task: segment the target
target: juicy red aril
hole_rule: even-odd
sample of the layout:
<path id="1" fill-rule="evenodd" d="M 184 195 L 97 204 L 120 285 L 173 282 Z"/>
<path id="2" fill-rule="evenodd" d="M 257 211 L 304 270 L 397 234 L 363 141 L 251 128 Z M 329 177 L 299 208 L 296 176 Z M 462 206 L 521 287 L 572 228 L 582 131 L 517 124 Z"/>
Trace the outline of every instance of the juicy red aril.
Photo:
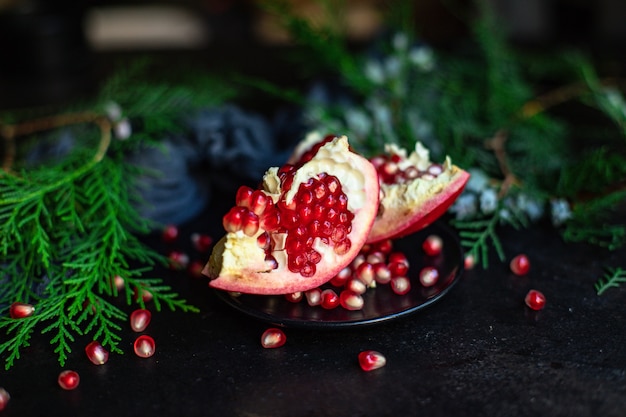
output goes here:
<path id="1" fill-rule="evenodd" d="M 135 300 L 139 301 L 140 299 L 144 302 L 148 302 L 152 300 L 153 299 L 153 295 L 147 290 L 142 288 L 137 288 L 137 286 L 134 290 L 134 296 Z"/>
<path id="2" fill-rule="evenodd" d="M 194 247 L 198 252 L 204 252 L 208 251 L 213 243 L 213 238 L 209 235 L 197 233 L 193 233 L 191 236 L 191 240 Z"/>
<path id="3" fill-rule="evenodd" d="M 425 267 L 420 271 L 419 278 L 420 282 L 423 286 L 428 287 L 432 286 L 436 284 L 439 278 L 439 273 L 437 269 L 433 267 Z"/>
<path id="4" fill-rule="evenodd" d="M 77 372 L 70 370 L 64 370 L 59 374 L 58 379 L 58 383 L 61 388 L 65 390 L 72 390 L 78 387 L 80 380 L 79 374 Z"/>
<path id="5" fill-rule="evenodd" d="M 168 243 L 171 243 L 177 240 L 179 233 L 178 227 L 174 225 L 169 225 L 165 226 L 162 232 L 162 240 Z"/>
<path id="6" fill-rule="evenodd" d="M 296 292 L 292 293 L 286 294 L 284 296 L 286 300 L 293 303 L 297 303 L 301 301 L 304 297 L 304 296 L 302 292 Z"/>
<path id="7" fill-rule="evenodd" d="M 169 253 L 168 257 L 170 265 L 169 265 L 171 269 L 176 270 L 181 270 L 187 267 L 189 263 L 189 259 L 188 255 L 182 252 L 178 251 L 173 251 Z"/>
<path id="8" fill-rule="evenodd" d="M 307 303 L 311 306 L 316 306 L 320 304 L 321 302 L 321 295 L 322 291 L 318 288 L 314 288 L 305 292 L 305 297 L 307 301 Z"/>
<path id="9" fill-rule="evenodd" d="M 401 252 L 393 252 L 389 254 L 388 259 L 388 263 L 402 263 L 406 265 L 408 267 L 409 263 L 407 258 L 405 254 Z"/>
<path id="10" fill-rule="evenodd" d="M 403 276 L 398 276 L 392 278 L 390 282 L 391 288 L 394 293 L 400 295 L 405 295 L 410 291 L 411 287 L 410 281 L 407 277 Z"/>
<path id="11" fill-rule="evenodd" d="M 129 319 L 130 325 L 132 330 L 136 332 L 141 332 L 145 330 L 149 324 L 151 320 L 151 311 L 144 309 L 135 309 L 131 314 Z"/>
<path id="12" fill-rule="evenodd" d="M 403 169 L 398 164 L 402 159 L 401 155 L 394 154 L 390 155 L 378 155 L 372 158 L 370 161 L 375 167 L 378 173 L 380 181 L 387 184 L 401 183 L 421 177 L 428 178 L 435 178 L 443 172 L 443 167 L 438 164 L 432 164 L 425 170 L 421 170 L 416 167 L 411 165 Z"/>
<path id="13" fill-rule="evenodd" d="M 430 235 L 423 241 L 422 247 L 425 253 L 430 256 L 437 256 L 441 254 L 443 246 L 443 241 L 440 236 L 434 235 Z"/>
<path id="14" fill-rule="evenodd" d="M 320 305 L 325 309 L 333 309 L 337 307 L 340 303 L 340 298 L 334 290 L 330 289 L 326 289 L 322 291 Z"/>
<path id="15" fill-rule="evenodd" d="M 362 370 L 366 371 L 370 371 L 381 368 L 386 365 L 386 359 L 380 352 L 373 350 L 367 350 L 359 353 L 358 358 L 359 364 Z"/>
<path id="16" fill-rule="evenodd" d="M 339 298 L 340 304 L 344 309 L 353 311 L 355 310 L 359 310 L 363 308 L 364 302 L 363 297 L 359 294 L 353 291 L 349 290 L 344 290 L 340 293 Z"/>
<path id="17" fill-rule="evenodd" d="M 283 346 L 286 342 L 287 338 L 284 332 L 277 328 L 269 328 L 262 333 L 261 340 L 261 345 L 265 348 L 277 348 Z"/>
<path id="18" fill-rule="evenodd" d="M 391 272 L 386 264 L 382 262 L 373 265 L 375 280 L 378 284 L 386 284 L 390 282 L 392 276 Z"/>
<path id="19" fill-rule="evenodd" d="M 0 411 L 4 410 L 10 400 L 10 394 L 4 388 L 0 387 Z"/>
<path id="20" fill-rule="evenodd" d="M 109 356 L 109 352 L 97 341 L 91 341 L 85 348 L 85 352 L 88 358 L 92 363 L 96 365 L 100 365 L 105 364 L 108 360 Z"/>
<path id="21" fill-rule="evenodd" d="M 140 357 L 145 358 L 151 357 L 155 352 L 156 347 L 154 339 L 150 336 L 146 335 L 140 335 L 135 341 L 133 346 L 135 354 Z"/>
<path id="22" fill-rule="evenodd" d="M 194 278 L 199 278 L 203 276 L 202 273 L 205 263 L 201 261 L 197 260 L 192 260 L 189 264 L 187 271 L 189 275 L 190 276 Z"/>
<path id="23" fill-rule="evenodd" d="M 516 256 L 511 260 L 510 265 L 511 270 L 514 274 L 519 276 L 524 275 L 528 273 L 530 268 L 530 262 L 528 258 L 525 254 L 521 254 Z"/>
<path id="24" fill-rule="evenodd" d="M 34 306 L 26 303 L 15 302 L 10 305 L 9 312 L 11 318 L 16 319 L 29 317 L 33 315 L 35 310 Z"/>
<path id="25" fill-rule="evenodd" d="M 470 270 L 474 268 L 475 264 L 475 259 L 473 255 L 469 254 L 465 256 L 464 261 L 464 267 L 466 270 Z"/>
<path id="26" fill-rule="evenodd" d="M 546 303 L 546 299 L 545 295 L 541 292 L 537 290 L 531 289 L 525 297 L 525 304 L 530 308 L 537 311 L 543 309 Z"/>
<path id="27" fill-rule="evenodd" d="M 356 269 L 355 273 L 355 277 L 365 284 L 367 286 L 371 285 L 375 278 L 375 274 L 374 267 L 371 263 L 367 262 L 362 262 Z"/>
<path id="28" fill-rule="evenodd" d="M 389 270 L 392 276 L 405 276 L 408 271 L 408 264 L 403 262 L 389 262 L 388 267 Z"/>

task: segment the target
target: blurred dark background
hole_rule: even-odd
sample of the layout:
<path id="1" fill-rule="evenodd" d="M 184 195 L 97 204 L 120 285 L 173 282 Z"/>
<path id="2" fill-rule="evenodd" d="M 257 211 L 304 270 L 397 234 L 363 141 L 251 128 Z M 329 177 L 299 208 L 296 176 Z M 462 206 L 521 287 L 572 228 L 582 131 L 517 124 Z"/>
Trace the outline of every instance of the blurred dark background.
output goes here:
<path id="1" fill-rule="evenodd" d="M 89 92 L 117 58 L 138 53 L 169 54 L 176 57 L 198 60 L 209 67 L 226 63 L 248 65 L 261 76 L 277 76 L 273 52 L 291 46 L 289 37 L 272 16 L 259 7 L 260 0 L 225 0 L 139 1 L 88 0 L 80 2 L 65 0 L 0 0 L 0 104 L 2 108 L 55 103 Z M 603 72 L 614 77 L 622 73 L 626 59 L 623 49 L 626 44 L 626 0 L 486 0 L 491 3 L 511 41 L 523 47 L 544 51 L 559 48 L 577 47 L 594 58 Z M 415 24 L 424 40 L 438 47 L 449 47 L 468 38 L 468 21 L 472 14 L 472 2 L 468 0 L 415 0 Z M 380 32 L 383 22 L 383 12 L 391 2 L 376 0 L 346 0 L 347 12 L 340 18 L 346 34 L 353 43 L 365 43 Z M 297 13 L 314 21 L 325 18 L 316 0 L 290 0 Z"/>

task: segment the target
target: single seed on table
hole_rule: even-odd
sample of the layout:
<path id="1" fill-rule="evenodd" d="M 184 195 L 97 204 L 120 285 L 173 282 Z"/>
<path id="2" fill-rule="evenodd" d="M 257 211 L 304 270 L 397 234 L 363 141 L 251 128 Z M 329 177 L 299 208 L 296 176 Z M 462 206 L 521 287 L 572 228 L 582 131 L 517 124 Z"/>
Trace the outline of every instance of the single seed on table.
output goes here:
<path id="1" fill-rule="evenodd" d="M 4 388 L 0 387 L 0 411 L 4 410 L 9 402 L 10 400 L 10 394 Z"/>
<path id="2" fill-rule="evenodd" d="M 145 335 L 140 335 L 135 341 L 133 347 L 136 355 L 142 358 L 148 358 L 154 355 L 156 348 L 155 341 L 151 336 Z"/>
<path id="3" fill-rule="evenodd" d="M 432 267 L 424 267 L 420 272 L 419 278 L 420 282 L 423 286 L 428 287 L 432 286 L 436 284 L 439 278 L 439 272 L 436 268 Z"/>
<path id="4" fill-rule="evenodd" d="M 470 270 L 474 268 L 475 264 L 475 259 L 473 255 L 471 254 L 469 254 L 465 256 L 464 261 L 464 267 L 466 270 Z"/>
<path id="5" fill-rule="evenodd" d="M 293 293 L 289 293 L 284 295 L 285 299 L 290 302 L 295 303 L 296 303 L 300 302 L 303 298 L 304 296 L 302 292 L 295 292 Z"/>
<path id="6" fill-rule="evenodd" d="M 109 353 L 99 342 L 94 340 L 88 344 L 85 348 L 85 352 L 88 358 L 93 364 L 97 365 L 101 365 L 106 363 L 109 357 Z"/>
<path id="7" fill-rule="evenodd" d="M 529 272 L 530 266 L 530 262 L 528 258 L 525 254 L 521 254 L 516 256 L 511 260 L 510 264 L 510 268 L 512 272 L 516 275 L 520 276 L 525 275 Z"/>
<path id="8" fill-rule="evenodd" d="M 391 278 L 390 284 L 392 291 L 396 294 L 401 295 L 405 295 L 410 291 L 411 287 L 410 281 L 407 277 L 403 276 L 398 276 Z"/>
<path id="9" fill-rule="evenodd" d="M 283 346 L 286 342 L 287 338 L 285 334 L 281 329 L 275 328 L 269 328 L 262 333 L 261 340 L 261 345 L 265 348 L 277 348 Z"/>
<path id="10" fill-rule="evenodd" d="M 78 373 L 72 370 L 63 370 L 59 375 L 57 381 L 60 387 L 65 390 L 72 390 L 78 387 L 80 382 L 80 378 Z"/>
<path id="11" fill-rule="evenodd" d="M 162 232 L 162 239 L 167 243 L 171 243 L 177 240 L 177 239 L 179 235 L 179 230 L 177 226 L 175 225 L 169 225 L 165 226 Z"/>
<path id="12" fill-rule="evenodd" d="M 151 320 L 151 312 L 146 309 L 135 309 L 131 314 L 129 319 L 131 328 L 134 332 L 143 332 L 148 326 Z"/>
<path id="13" fill-rule="evenodd" d="M 190 238 L 195 249 L 199 252 L 205 252 L 209 250 L 214 240 L 209 235 L 198 233 L 192 233 Z"/>
<path id="14" fill-rule="evenodd" d="M 359 353 L 358 358 L 359 364 L 362 370 L 367 371 L 372 371 L 380 368 L 386 365 L 386 359 L 384 355 L 377 351 L 373 350 L 367 350 Z"/>
<path id="15" fill-rule="evenodd" d="M 531 289 L 525 297 L 525 304 L 533 310 L 538 311 L 544 308 L 546 303 L 546 299 L 545 295 L 541 292 L 537 290 Z"/>

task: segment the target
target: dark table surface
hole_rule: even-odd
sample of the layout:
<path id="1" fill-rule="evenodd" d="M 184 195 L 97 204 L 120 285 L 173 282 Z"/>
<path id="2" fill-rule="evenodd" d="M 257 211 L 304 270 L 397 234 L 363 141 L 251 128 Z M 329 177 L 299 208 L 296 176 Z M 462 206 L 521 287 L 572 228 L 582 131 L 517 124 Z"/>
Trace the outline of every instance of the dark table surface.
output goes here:
<path id="1" fill-rule="evenodd" d="M 112 355 L 104 366 L 94 366 L 85 358 L 80 341 L 65 367 L 61 369 L 47 342 L 36 337 L 13 368 L 0 374 L 0 382 L 13 396 L 2 416 L 146 416 L 150 415 L 211 416 L 391 416 L 412 415 L 435 416 L 623 416 L 626 412 L 626 348 L 625 314 L 626 288 L 612 289 L 598 297 L 592 285 L 603 274 L 603 266 L 623 263 L 624 251 L 611 252 L 585 245 L 563 243 L 555 230 L 538 226 L 523 231 L 505 230 L 502 236 L 508 258 L 524 251 L 532 262 L 530 273 L 522 278 L 511 274 L 506 263 L 493 262 L 487 270 L 479 268 L 464 272 L 459 282 L 439 301 L 418 313 L 374 326 L 331 330 L 285 329 L 288 340 L 282 348 L 266 349 L 260 345 L 260 335 L 270 324 L 248 317 L 224 304 L 207 285 L 205 278 L 192 278 L 184 272 L 160 271 L 165 281 L 201 310 L 199 314 L 164 311 L 155 315 L 146 333 L 155 337 L 157 348 L 155 355 L 145 360 L 134 355 L 132 345 L 137 333 L 122 329 L 124 355 Z M 212 203 L 201 216 L 181 226 L 182 235 L 175 244 L 197 258 L 189 246 L 189 237 L 194 231 L 219 236 L 223 214 L 232 198 L 233 190 L 214 188 Z M 359 351 L 375 348 L 387 357 L 387 366 L 371 372 L 361 371 L 357 359 Z M 75 391 L 63 391 L 55 380 L 62 369 L 74 369 L 81 375 L 81 384 Z M 531 287 L 543 291 L 548 300 L 545 309 L 537 313 L 524 306 L 523 297 Z M 168 248 L 156 238 L 148 242 L 164 252 Z"/>

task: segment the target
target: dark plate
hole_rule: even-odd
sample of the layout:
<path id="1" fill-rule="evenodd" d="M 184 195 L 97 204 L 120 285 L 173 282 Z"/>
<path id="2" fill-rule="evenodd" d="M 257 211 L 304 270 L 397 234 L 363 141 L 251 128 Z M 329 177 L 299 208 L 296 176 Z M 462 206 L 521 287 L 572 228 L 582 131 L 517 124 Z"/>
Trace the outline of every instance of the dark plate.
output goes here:
<path id="1" fill-rule="evenodd" d="M 311 307 L 303 300 L 298 303 L 293 303 L 280 296 L 265 296 L 245 294 L 233 296 L 223 291 L 216 291 L 219 298 L 235 309 L 250 316 L 280 327 L 323 328 L 335 328 L 371 325 L 399 318 L 420 311 L 445 296 L 458 280 L 463 270 L 463 252 L 457 237 L 450 229 L 441 223 L 436 223 L 421 231 L 401 239 L 394 241 L 394 248 L 403 251 L 409 259 L 410 267 L 408 275 L 411 281 L 411 291 L 405 295 L 398 295 L 392 292 L 389 285 L 380 285 L 364 293 L 364 308 L 358 311 L 347 311 L 340 306 L 334 309 L 328 310 L 319 306 Z M 421 247 L 423 240 L 430 234 L 437 234 L 444 240 L 443 252 L 440 256 L 432 257 L 425 255 Z M 440 271 L 440 277 L 435 286 L 425 287 L 420 284 L 418 276 L 420 270 L 426 266 L 434 266 Z"/>

